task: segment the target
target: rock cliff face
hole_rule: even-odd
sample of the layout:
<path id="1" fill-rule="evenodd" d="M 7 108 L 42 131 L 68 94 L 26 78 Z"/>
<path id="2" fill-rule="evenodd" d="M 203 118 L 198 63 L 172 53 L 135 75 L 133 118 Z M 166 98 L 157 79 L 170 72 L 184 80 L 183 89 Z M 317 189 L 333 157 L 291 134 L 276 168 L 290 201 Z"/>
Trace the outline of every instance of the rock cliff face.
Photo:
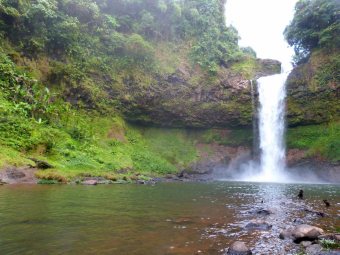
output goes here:
<path id="1" fill-rule="evenodd" d="M 287 114 L 289 125 L 294 126 L 324 123 L 333 120 L 339 119 L 340 115 L 340 78 L 339 74 L 340 64 L 340 56 L 339 52 L 330 52 L 320 51 L 318 52 L 314 52 L 307 63 L 297 66 L 290 74 L 287 81 Z"/>
<path id="2" fill-rule="evenodd" d="M 245 72 L 244 69 L 228 68 L 223 68 L 214 78 L 200 75 L 197 71 L 184 66 L 179 67 L 176 72 L 171 74 L 157 77 L 147 88 L 139 86 L 138 81 L 131 77 L 124 80 L 125 86 L 121 100 L 123 113 L 129 121 L 141 124 L 161 126 L 206 128 L 213 127 L 242 127 L 251 125 L 252 117 L 251 91 L 249 79 L 255 79 L 259 77 L 274 74 L 280 72 L 280 62 L 273 60 L 261 60 L 257 59 L 253 65 L 250 72 Z"/>

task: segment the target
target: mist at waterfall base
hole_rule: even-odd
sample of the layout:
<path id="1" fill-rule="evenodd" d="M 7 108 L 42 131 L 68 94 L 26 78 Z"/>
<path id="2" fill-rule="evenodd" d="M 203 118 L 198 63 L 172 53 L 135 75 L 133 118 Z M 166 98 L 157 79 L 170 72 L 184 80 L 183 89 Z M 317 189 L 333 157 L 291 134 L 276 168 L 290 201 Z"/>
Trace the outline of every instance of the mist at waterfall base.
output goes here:
<path id="1" fill-rule="evenodd" d="M 285 130 L 285 105 L 286 91 L 285 84 L 291 68 L 289 68 L 279 74 L 263 77 L 256 81 L 256 85 L 250 81 L 253 109 L 254 113 L 253 128 L 253 137 L 254 141 L 252 150 L 241 154 L 236 158 L 229 162 L 228 166 L 220 166 L 216 168 L 214 172 L 217 179 L 226 180 L 252 182 L 293 183 L 329 183 L 328 178 L 323 178 L 322 173 L 318 173 L 308 168 L 288 168 L 286 165 Z M 255 95 L 257 91 L 258 100 Z M 259 142 L 256 141 L 258 137 Z"/>
<path id="2" fill-rule="evenodd" d="M 309 168 L 287 168 L 286 163 L 285 132 L 285 109 L 286 89 L 285 84 L 291 69 L 290 65 L 286 63 L 281 73 L 260 78 L 256 81 L 256 85 L 250 81 L 253 110 L 254 114 L 253 121 L 253 137 L 254 141 L 252 150 L 241 154 L 236 158 L 229 162 L 228 166 L 219 166 L 214 171 L 216 179 L 225 180 L 253 182 L 290 183 L 329 183 L 329 179 L 323 176 L 323 173 L 315 171 Z M 256 141 L 258 137 L 259 143 Z M 258 98 L 256 96 L 257 92 Z"/>

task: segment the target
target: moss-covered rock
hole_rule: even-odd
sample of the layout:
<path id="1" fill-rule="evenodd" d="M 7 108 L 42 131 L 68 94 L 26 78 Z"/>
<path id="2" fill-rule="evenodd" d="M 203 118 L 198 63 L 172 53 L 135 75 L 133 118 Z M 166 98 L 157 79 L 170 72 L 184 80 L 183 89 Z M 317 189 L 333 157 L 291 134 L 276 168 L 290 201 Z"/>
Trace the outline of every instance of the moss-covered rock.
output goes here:
<path id="1" fill-rule="evenodd" d="M 129 121 L 141 124 L 148 125 L 175 127 L 194 127 L 198 128 L 221 127 L 231 127 L 250 126 L 252 119 L 252 109 L 250 84 L 249 79 L 253 79 L 262 76 L 274 74 L 280 72 L 280 62 L 273 60 L 262 60 L 249 58 L 234 64 L 228 68 L 221 68 L 216 76 L 211 76 L 203 71 L 194 69 L 188 66 L 180 65 L 174 73 L 159 75 L 150 81 L 150 84 L 146 86 L 141 85 L 139 79 L 135 76 L 130 75 L 124 78 L 124 87 L 121 92 L 120 96 L 122 112 Z"/>
<path id="2" fill-rule="evenodd" d="M 340 78 L 339 74 L 340 64 L 340 55 L 339 51 L 328 52 L 325 50 L 313 52 L 307 63 L 297 66 L 290 74 L 287 81 L 287 93 L 288 121 L 290 126 L 316 124 L 325 123 L 330 121 L 339 119 L 340 115 Z"/>

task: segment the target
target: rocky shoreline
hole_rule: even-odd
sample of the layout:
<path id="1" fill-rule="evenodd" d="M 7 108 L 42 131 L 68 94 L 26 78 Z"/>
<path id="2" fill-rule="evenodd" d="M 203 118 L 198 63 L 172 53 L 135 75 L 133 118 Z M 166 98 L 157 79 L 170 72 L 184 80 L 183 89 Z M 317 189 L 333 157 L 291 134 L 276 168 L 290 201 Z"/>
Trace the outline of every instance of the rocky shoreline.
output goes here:
<path id="1" fill-rule="evenodd" d="M 254 209 L 248 210 L 243 213 L 245 220 L 240 224 L 246 234 L 241 235 L 230 245 L 225 254 L 230 255 L 255 255 L 264 254 L 287 255 L 340 255 L 340 233 L 332 232 L 327 232 L 318 226 L 321 224 L 328 229 L 331 229 L 329 225 L 325 225 L 331 217 L 339 217 L 330 212 L 329 207 L 311 207 L 311 201 L 306 201 L 296 198 L 290 198 L 286 195 L 284 196 L 277 196 L 275 200 L 265 201 L 261 201 L 254 204 Z M 245 240 L 242 236 L 254 234 L 251 240 Z M 335 203 L 334 207 L 338 206 Z"/>

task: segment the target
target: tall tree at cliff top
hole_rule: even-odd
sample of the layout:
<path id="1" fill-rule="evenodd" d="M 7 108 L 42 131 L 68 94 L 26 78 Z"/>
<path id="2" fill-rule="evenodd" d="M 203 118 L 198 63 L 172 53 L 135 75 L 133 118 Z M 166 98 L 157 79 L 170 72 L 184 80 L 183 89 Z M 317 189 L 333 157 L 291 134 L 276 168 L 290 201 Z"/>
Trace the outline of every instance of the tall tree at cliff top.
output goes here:
<path id="1" fill-rule="evenodd" d="M 300 62 L 308 57 L 312 50 L 318 48 L 329 48 L 329 50 L 340 47 L 340 2 L 337 0 L 300 0 L 295 7 L 295 15 L 290 25 L 284 30 L 285 37 L 289 44 L 294 47 L 296 55 L 295 62 Z"/>

